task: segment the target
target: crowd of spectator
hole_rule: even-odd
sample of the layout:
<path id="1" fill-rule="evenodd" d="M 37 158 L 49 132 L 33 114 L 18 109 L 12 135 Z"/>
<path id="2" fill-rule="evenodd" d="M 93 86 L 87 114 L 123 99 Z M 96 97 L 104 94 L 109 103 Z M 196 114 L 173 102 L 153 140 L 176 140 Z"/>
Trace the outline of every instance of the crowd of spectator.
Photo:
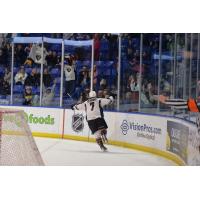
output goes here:
<path id="1" fill-rule="evenodd" d="M 88 98 L 91 78 L 91 68 L 90 63 L 91 49 L 80 47 L 72 49 L 66 46 L 64 61 L 64 78 L 63 83 L 60 83 L 61 69 L 61 48 L 44 43 L 44 61 L 41 60 L 41 45 L 31 44 L 16 44 L 14 51 L 14 64 L 15 68 L 14 72 L 13 83 L 16 88 L 21 88 L 22 92 L 23 100 L 22 104 L 27 105 L 39 105 L 39 91 L 41 74 L 40 67 L 41 61 L 44 64 L 43 77 L 42 105 L 49 106 L 60 93 L 59 89 L 61 84 L 64 86 L 63 99 L 72 99 L 81 102 Z M 10 95 L 11 75 L 11 48 L 10 41 L 13 36 L 30 37 L 42 36 L 56 38 L 62 38 L 72 40 L 85 40 L 94 39 L 94 60 L 95 58 L 93 85 L 99 97 L 107 97 L 110 95 L 116 96 L 117 92 L 118 55 L 118 36 L 111 34 L 93 34 L 89 33 L 79 34 L 69 33 L 65 34 L 57 33 L 39 34 L 6 34 L 0 35 L 0 67 L 2 72 L 0 78 L 0 95 Z M 129 104 L 138 103 L 139 97 L 139 72 L 142 72 L 141 97 L 142 105 L 149 107 L 156 104 L 152 96 L 158 92 L 157 83 L 157 69 L 158 63 L 153 58 L 153 54 L 158 53 L 159 45 L 159 34 L 145 34 L 143 39 L 142 66 L 140 66 L 140 34 L 128 34 L 122 34 L 122 47 L 121 58 L 122 62 L 121 91 L 121 96 L 122 104 Z M 173 34 L 165 34 L 163 38 L 163 51 L 171 51 L 174 41 Z M 170 95 L 171 87 L 170 76 L 162 76 L 161 92 Z M 111 61 L 111 66 L 104 64 Z M 109 66 L 107 70 L 105 66 Z M 81 62 L 80 66 L 77 64 Z M 170 71 L 167 67 L 166 70 Z"/>

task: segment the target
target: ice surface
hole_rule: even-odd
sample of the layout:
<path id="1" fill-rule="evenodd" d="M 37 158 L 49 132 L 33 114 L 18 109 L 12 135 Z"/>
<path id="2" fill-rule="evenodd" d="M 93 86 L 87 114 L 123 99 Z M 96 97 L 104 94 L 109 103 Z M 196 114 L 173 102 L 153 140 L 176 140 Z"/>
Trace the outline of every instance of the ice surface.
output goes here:
<path id="1" fill-rule="evenodd" d="M 45 165 L 62 166 L 122 166 L 168 166 L 175 165 L 175 163 L 162 157 L 140 151 L 133 150 L 114 146 L 110 145 L 106 145 L 108 148 L 108 152 L 102 152 L 96 143 L 83 142 L 79 141 L 68 140 L 56 139 L 43 138 L 35 137 L 35 140 L 44 161 Z"/>

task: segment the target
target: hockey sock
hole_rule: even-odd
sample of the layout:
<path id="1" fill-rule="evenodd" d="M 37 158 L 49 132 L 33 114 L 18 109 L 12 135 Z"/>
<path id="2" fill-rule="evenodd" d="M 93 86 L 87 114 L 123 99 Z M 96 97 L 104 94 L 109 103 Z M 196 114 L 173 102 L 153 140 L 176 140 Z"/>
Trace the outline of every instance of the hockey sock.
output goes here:
<path id="1" fill-rule="evenodd" d="M 103 144 L 103 142 L 101 138 L 97 138 L 96 141 L 98 145 L 99 145 L 102 150 L 107 150 L 107 149 Z"/>
<path id="2" fill-rule="evenodd" d="M 107 129 L 106 131 L 105 129 L 101 131 L 102 138 L 104 143 L 107 142 L 108 142 L 107 135 Z"/>

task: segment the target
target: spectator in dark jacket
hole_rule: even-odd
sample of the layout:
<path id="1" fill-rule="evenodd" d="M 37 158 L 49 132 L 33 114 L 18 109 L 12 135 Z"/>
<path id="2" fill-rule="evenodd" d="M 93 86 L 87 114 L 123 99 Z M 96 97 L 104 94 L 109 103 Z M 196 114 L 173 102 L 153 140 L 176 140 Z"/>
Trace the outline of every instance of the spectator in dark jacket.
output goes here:
<path id="1" fill-rule="evenodd" d="M 46 57 L 47 65 L 51 67 L 54 67 L 57 63 L 58 65 L 58 60 L 57 55 L 55 51 L 53 51 L 55 52 L 49 51 L 48 55 Z"/>
<path id="2" fill-rule="evenodd" d="M 10 92 L 10 90 L 11 88 L 9 83 L 2 78 L 1 77 L 0 84 L 0 94 L 3 95 L 10 95 L 11 90 Z"/>
<path id="3" fill-rule="evenodd" d="M 15 60 L 18 66 L 19 65 L 23 65 L 26 60 L 27 56 L 25 50 L 24 50 L 22 45 L 20 44 L 18 44 L 18 45 L 15 52 Z"/>
<path id="4" fill-rule="evenodd" d="M 52 77 L 51 74 L 49 74 L 48 68 L 46 68 L 44 69 L 43 78 L 43 83 L 45 87 L 50 87 L 52 83 L 53 79 L 52 81 Z"/>
<path id="5" fill-rule="evenodd" d="M 31 106 L 33 103 L 33 99 L 32 88 L 29 86 L 27 86 L 26 88 L 25 86 L 24 99 L 23 105 L 26 105 Z"/>
<path id="6" fill-rule="evenodd" d="M 5 65 L 6 63 L 6 57 L 4 53 L 3 49 L 0 49 L 0 65 Z"/>
<path id="7" fill-rule="evenodd" d="M 33 68 L 31 74 L 27 76 L 26 81 L 25 79 L 25 84 L 23 85 L 27 86 L 31 86 L 36 87 L 40 85 L 40 74 L 37 73 L 37 69 L 35 68 Z"/>
<path id="8" fill-rule="evenodd" d="M 83 87 L 87 85 L 88 85 L 88 84 L 90 80 L 89 72 L 86 66 L 83 66 L 82 70 L 80 72 L 78 77 L 79 77 L 78 81 L 78 85 Z"/>

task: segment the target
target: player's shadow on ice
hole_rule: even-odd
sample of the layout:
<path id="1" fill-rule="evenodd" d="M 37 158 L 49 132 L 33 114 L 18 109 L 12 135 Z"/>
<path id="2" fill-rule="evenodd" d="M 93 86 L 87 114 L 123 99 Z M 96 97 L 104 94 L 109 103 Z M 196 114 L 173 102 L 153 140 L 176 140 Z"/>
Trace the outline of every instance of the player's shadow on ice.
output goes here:
<path id="1" fill-rule="evenodd" d="M 104 152 L 100 150 L 95 150 L 97 151 L 91 150 L 79 150 L 65 149 L 60 149 L 61 151 L 76 152 L 81 153 L 94 154 L 98 154 L 96 153 L 100 154 L 104 154 L 107 155 L 105 154 L 111 155 L 109 154 L 118 155 L 126 155 L 137 154 L 139 153 L 129 152 L 131 153 L 125 152 L 118 152 L 107 150 L 109 151 Z"/>

